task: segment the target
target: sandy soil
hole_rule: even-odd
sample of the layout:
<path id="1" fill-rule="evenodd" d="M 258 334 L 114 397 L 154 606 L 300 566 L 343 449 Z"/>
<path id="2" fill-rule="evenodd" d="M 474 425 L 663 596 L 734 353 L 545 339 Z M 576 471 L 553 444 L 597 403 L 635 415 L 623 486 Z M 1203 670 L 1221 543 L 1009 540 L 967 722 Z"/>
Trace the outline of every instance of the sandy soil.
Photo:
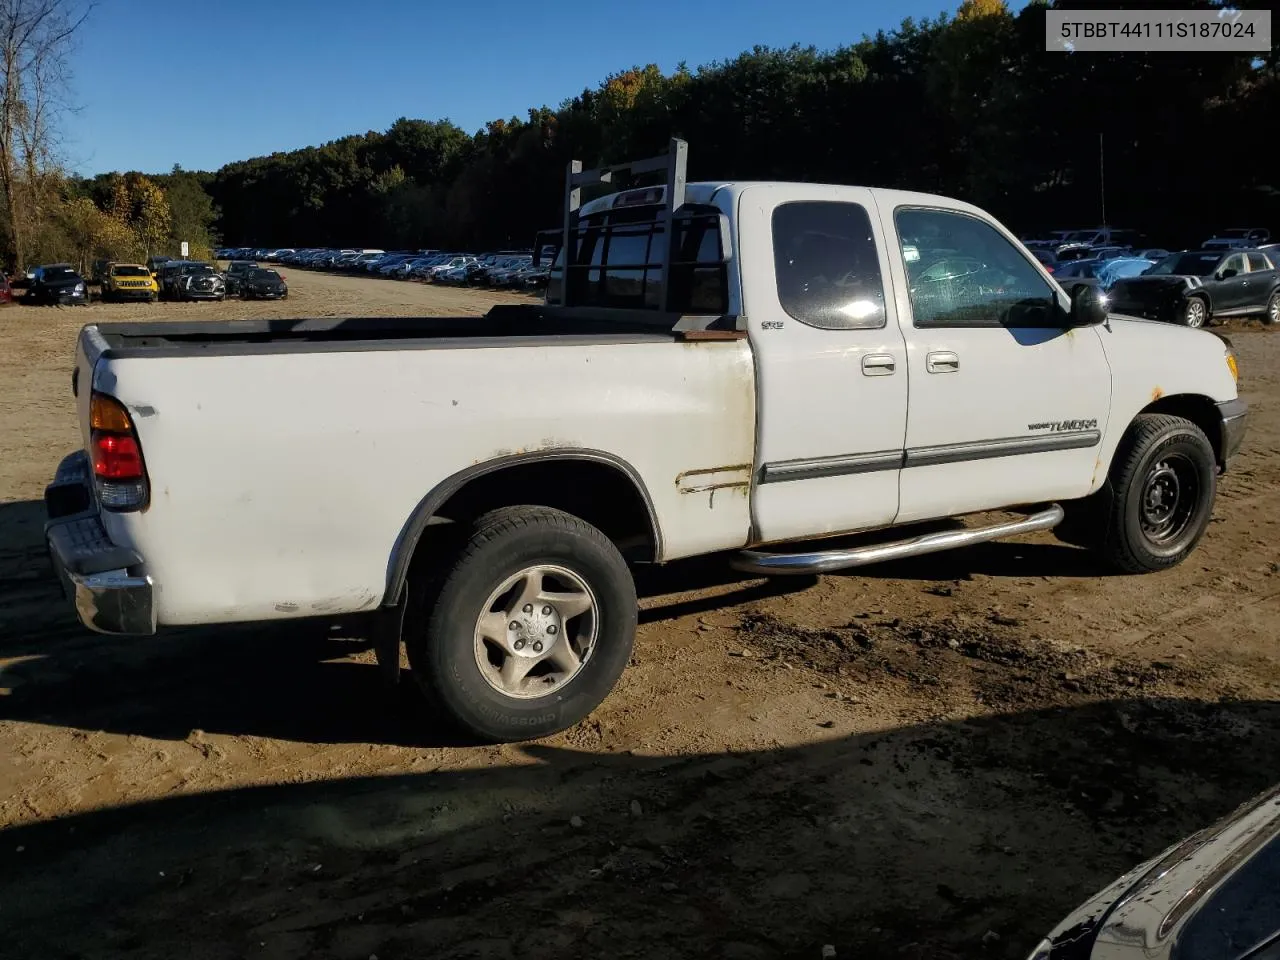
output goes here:
<path id="1" fill-rule="evenodd" d="M 41 491 L 61 454 L 78 442 L 68 380 L 79 325 L 97 318 L 480 313 L 495 297 L 412 284 L 291 272 L 288 303 L 3 310 L 0 314 L 0 923 L 0 955 L 20 957 L 632 957 L 817 958 L 824 943 L 857 958 L 1022 957 L 1069 908 L 1137 861 L 1226 812 L 1274 780 L 1280 744 L 1280 334 L 1233 327 L 1252 415 L 1245 451 L 1222 482 L 1215 518 L 1199 551 L 1178 570 L 1141 578 L 1100 576 L 1085 555 L 1044 535 L 840 576 L 772 583 L 738 577 L 716 559 L 677 565 L 644 577 L 642 624 L 634 662 L 611 699 L 581 726 L 535 746 L 480 748 L 453 743 L 410 692 L 392 698 L 378 686 L 369 643 L 348 626 L 323 623 L 188 630 L 146 639 L 99 638 L 77 627 L 51 578 L 41 542 Z"/>

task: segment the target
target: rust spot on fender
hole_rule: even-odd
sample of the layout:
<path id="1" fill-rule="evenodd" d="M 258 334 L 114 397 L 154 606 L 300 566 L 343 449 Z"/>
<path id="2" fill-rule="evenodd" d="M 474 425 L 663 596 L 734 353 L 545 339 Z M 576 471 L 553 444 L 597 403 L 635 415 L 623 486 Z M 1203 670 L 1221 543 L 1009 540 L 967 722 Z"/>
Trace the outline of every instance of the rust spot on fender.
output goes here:
<path id="1" fill-rule="evenodd" d="M 1153 389 L 1151 395 L 1151 402 L 1154 402 L 1160 399 L 1165 394 L 1161 387 L 1157 385 Z"/>
<path id="2" fill-rule="evenodd" d="M 677 474 L 675 480 L 678 485 L 685 479 L 705 475 L 726 472 L 737 472 L 750 470 L 751 464 L 746 463 L 732 465 L 707 468 L 690 469 Z"/>
<path id="3" fill-rule="evenodd" d="M 674 480 L 679 493 L 686 494 L 708 492 L 724 489 L 749 487 L 750 481 L 750 472 L 753 466 L 749 463 L 744 463 L 717 467 L 689 469 L 678 474 Z"/>

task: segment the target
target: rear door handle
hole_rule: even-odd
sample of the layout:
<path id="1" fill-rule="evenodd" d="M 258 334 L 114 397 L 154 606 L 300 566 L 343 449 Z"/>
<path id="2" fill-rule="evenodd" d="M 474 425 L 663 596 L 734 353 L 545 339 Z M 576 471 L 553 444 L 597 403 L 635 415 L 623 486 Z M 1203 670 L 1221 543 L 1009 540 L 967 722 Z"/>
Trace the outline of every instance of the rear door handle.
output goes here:
<path id="1" fill-rule="evenodd" d="M 861 364 L 864 375 L 869 376 L 883 376 L 893 374 L 896 368 L 895 358 L 891 355 L 881 354 L 879 355 L 867 355 L 863 357 Z"/>
<path id="2" fill-rule="evenodd" d="M 946 351 L 939 351 L 926 354 L 926 368 L 928 373 L 946 373 L 959 371 L 959 359 L 957 353 Z"/>

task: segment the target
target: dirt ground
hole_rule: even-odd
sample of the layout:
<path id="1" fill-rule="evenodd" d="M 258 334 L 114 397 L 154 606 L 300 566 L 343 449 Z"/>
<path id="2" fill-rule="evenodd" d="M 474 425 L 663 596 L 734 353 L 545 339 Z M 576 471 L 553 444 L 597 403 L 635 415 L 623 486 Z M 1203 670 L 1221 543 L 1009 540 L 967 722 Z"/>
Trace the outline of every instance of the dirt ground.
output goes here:
<path id="1" fill-rule="evenodd" d="M 843 958 L 1022 958 L 1067 911 L 1124 870 L 1271 785 L 1280 754 L 1280 333 L 1233 325 L 1251 419 L 1245 450 L 1222 481 L 1214 521 L 1196 554 L 1177 570 L 1141 578 L 1101 576 L 1086 555 L 1045 535 L 813 580 L 745 580 L 714 558 L 646 573 L 636 659 L 607 703 L 578 728 L 534 745 L 475 748 L 452 741 L 408 689 L 396 698 L 378 686 L 370 645 L 352 625 L 316 623 L 181 630 L 146 639 L 101 638 L 78 628 L 51 577 L 41 540 L 41 492 L 60 456 L 78 442 L 68 380 L 79 325 L 103 318 L 479 313 L 497 297 L 412 284 L 286 271 L 293 291 L 287 303 L 12 309 L 0 311 L 0 949 L 11 957 L 370 958 L 817 958 L 827 943 Z"/>

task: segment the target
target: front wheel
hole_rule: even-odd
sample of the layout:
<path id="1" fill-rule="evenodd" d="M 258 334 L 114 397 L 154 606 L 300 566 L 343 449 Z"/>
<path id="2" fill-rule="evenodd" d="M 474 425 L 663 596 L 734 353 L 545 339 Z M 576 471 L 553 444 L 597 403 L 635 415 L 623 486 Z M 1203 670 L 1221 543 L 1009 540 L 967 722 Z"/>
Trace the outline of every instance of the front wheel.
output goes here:
<path id="1" fill-rule="evenodd" d="M 1114 496 L 1099 539 L 1098 550 L 1115 568 L 1132 573 L 1152 572 L 1173 567 L 1186 558 L 1201 538 L 1210 519 L 1216 494 L 1216 462 L 1213 449 L 1202 429 L 1184 418 L 1158 414 L 1143 414 L 1136 417 L 1118 451 L 1110 474 Z"/>
<path id="2" fill-rule="evenodd" d="M 1204 326 L 1208 319 L 1208 311 L 1206 303 L 1202 298 L 1197 296 L 1187 300 L 1183 307 L 1180 319 L 1184 326 L 1195 328 L 1199 328 Z"/>
<path id="3" fill-rule="evenodd" d="M 1266 325 L 1274 325 L 1280 322 L 1280 289 L 1273 292 L 1268 300 L 1265 311 L 1262 316 L 1262 322 Z"/>
<path id="4" fill-rule="evenodd" d="M 569 728 L 594 710 L 610 693 L 630 658 L 637 622 L 636 592 L 630 573 L 617 547 L 596 528 L 569 514 L 548 508 L 530 506 L 499 509 L 479 518 L 452 566 L 434 578 L 424 574 L 411 584 L 403 633 L 414 677 L 428 697 L 465 732 L 489 742 L 511 742 L 545 736 Z"/>

